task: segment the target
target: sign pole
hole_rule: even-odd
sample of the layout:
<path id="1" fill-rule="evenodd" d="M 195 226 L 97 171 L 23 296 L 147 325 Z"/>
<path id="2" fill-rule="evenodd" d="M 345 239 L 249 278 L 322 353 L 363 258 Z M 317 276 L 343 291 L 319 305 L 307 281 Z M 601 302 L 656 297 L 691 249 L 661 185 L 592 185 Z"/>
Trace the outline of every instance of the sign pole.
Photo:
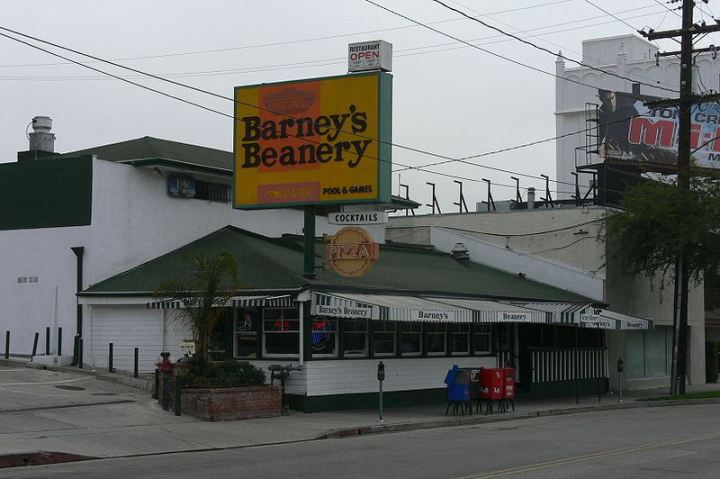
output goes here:
<path id="1" fill-rule="evenodd" d="M 304 209 L 304 269 L 303 276 L 307 279 L 315 279 L 315 205 L 306 205 Z"/>

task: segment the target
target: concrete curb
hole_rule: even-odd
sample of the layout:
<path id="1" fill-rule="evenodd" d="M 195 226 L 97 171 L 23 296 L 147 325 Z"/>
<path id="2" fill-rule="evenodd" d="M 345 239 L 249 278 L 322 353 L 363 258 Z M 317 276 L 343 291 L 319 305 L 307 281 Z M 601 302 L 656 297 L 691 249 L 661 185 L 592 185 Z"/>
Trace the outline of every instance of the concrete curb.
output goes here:
<path id="1" fill-rule="evenodd" d="M 506 415 L 456 417 L 427 421 L 387 424 L 378 424 L 333 430 L 316 437 L 316 439 L 329 439 L 353 437 L 361 435 L 408 431 L 434 428 L 463 426 L 481 424 L 488 424 L 535 418 L 577 414 L 583 414 L 616 410 L 655 407 L 680 406 L 714 404 L 720 404 L 720 398 L 705 398 L 699 399 L 648 401 L 635 400 L 627 403 L 608 404 L 593 406 L 584 406 L 533 411 L 525 413 Z"/>

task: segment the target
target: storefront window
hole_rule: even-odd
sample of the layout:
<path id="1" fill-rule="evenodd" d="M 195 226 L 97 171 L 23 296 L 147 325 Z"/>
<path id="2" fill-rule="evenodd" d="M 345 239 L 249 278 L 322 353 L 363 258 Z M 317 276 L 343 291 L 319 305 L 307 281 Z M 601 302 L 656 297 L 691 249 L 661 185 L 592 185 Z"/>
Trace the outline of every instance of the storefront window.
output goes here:
<path id="1" fill-rule="evenodd" d="M 450 349 L 451 353 L 457 355 L 468 354 L 469 352 L 470 324 L 450 324 L 448 326 L 450 341 Z"/>
<path id="2" fill-rule="evenodd" d="M 297 308 L 265 308 L 263 311 L 263 354 L 269 356 L 299 356 L 299 312 Z"/>
<path id="3" fill-rule="evenodd" d="M 315 318 L 311 325 L 311 344 L 313 357 L 337 357 L 337 319 L 325 318 Z"/>
<path id="4" fill-rule="evenodd" d="M 402 323 L 400 326 L 400 353 L 404 356 L 419 356 L 422 352 L 422 325 L 419 323 Z"/>
<path id="5" fill-rule="evenodd" d="M 427 342 L 427 351 L 428 355 L 441 355 L 446 353 L 446 347 L 447 325 L 442 323 L 428 323 L 425 327 Z"/>
<path id="6" fill-rule="evenodd" d="M 396 352 L 396 346 L 397 323 L 389 321 L 376 321 L 373 325 L 373 350 L 375 356 L 394 356 Z"/>
<path id="7" fill-rule="evenodd" d="M 234 356 L 241 358 L 256 358 L 258 351 L 258 335 L 260 312 L 256 309 L 242 308 L 244 309 L 235 309 L 234 322 Z"/>
<path id="8" fill-rule="evenodd" d="M 626 355 L 625 359 L 627 378 L 640 378 L 645 377 L 652 378 L 670 376 L 672 334 L 672 327 L 658 326 L 654 330 L 640 331 L 628 331 L 625 337 Z"/>
<path id="9" fill-rule="evenodd" d="M 345 357 L 366 357 L 368 354 L 368 320 L 360 319 L 345 319 L 343 322 L 343 353 Z"/>
<path id="10" fill-rule="evenodd" d="M 490 324 L 475 324 L 473 327 L 473 350 L 475 354 L 489 354 L 491 351 L 491 342 L 492 332 Z"/>

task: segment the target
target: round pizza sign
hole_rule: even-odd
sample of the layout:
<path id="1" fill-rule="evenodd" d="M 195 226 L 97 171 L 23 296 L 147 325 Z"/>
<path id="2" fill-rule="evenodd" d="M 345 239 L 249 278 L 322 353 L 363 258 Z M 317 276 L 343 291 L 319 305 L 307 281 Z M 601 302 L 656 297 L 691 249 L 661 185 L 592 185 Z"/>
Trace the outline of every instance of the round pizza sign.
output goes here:
<path id="1" fill-rule="evenodd" d="M 326 260 L 333 270 L 339 274 L 346 277 L 360 277 L 364 275 L 379 258 L 379 246 L 365 229 L 354 226 L 349 226 L 341 229 L 334 235 L 326 248 Z"/>

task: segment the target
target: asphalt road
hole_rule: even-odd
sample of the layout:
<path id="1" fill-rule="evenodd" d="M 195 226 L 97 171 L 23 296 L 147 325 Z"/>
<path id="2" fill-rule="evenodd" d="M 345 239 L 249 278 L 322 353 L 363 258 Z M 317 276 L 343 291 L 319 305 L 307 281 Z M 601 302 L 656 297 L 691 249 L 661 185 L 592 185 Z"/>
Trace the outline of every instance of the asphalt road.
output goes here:
<path id="1" fill-rule="evenodd" d="M 205 478 L 360 478 L 376 477 L 407 478 L 452 478 L 511 477 L 556 478 L 564 477 L 601 478 L 619 478 L 718 477 L 720 466 L 720 405 L 694 405 L 635 409 L 521 420 L 483 425 L 425 430 L 229 450 L 88 461 L 75 463 L 0 470 L 0 478 Z"/>

